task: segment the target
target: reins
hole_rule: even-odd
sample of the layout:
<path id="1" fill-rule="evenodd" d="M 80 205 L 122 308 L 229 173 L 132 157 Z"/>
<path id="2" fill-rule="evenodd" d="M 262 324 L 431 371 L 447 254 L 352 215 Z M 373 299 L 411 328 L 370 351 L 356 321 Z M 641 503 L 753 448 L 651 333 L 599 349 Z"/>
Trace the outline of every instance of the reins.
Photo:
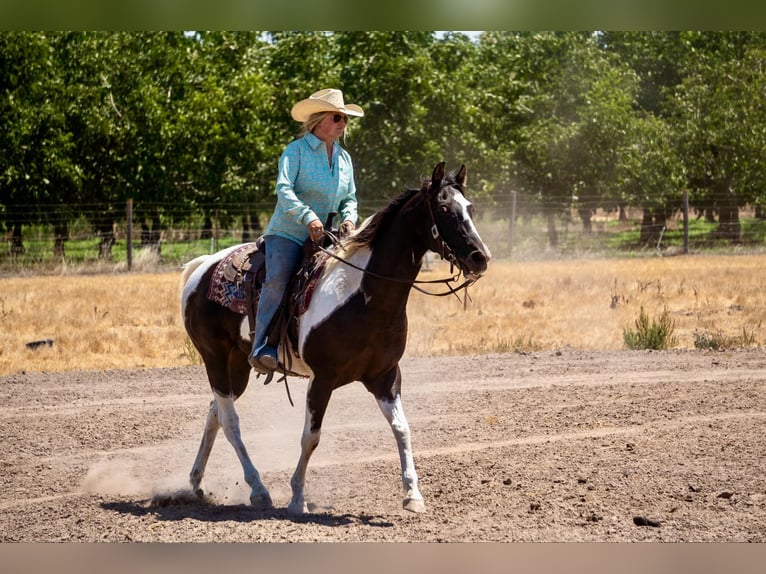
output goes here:
<path id="1" fill-rule="evenodd" d="M 440 256 L 450 262 L 450 270 L 451 276 L 446 278 L 430 280 L 413 280 L 382 275 L 363 268 L 347 260 L 321 245 L 316 244 L 317 248 L 329 256 L 369 276 L 397 283 L 409 284 L 416 290 L 426 295 L 438 297 L 455 295 L 460 302 L 459 290 L 465 290 L 465 297 L 469 299 L 468 288 L 476 279 L 467 279 L 456 288 L 449 284 L 460 280 L 460 269 L 455 273 L 455 257 L 452 250 L 441 237 L 436 224 L 430 202 L 427 198 L 426 203 L 432 224 L 430 230 L 432 237 L 440 242 L 441 248 Z M 417 286 L 421 284 L 443 284 L 448 290 L 443 292 L 432 292 Z M 334 247 L 339 247 L 340 239 L 330 231 L 325 228 L 324 233 L 330 240 Z"/>

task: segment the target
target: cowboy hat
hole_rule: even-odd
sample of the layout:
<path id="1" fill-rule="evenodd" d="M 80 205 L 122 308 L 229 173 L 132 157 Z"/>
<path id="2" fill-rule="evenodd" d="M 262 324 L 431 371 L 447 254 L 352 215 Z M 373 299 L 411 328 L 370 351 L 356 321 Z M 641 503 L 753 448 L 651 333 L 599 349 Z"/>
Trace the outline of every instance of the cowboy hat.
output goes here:
<path id="1" fill-rule="evenodd" d="M 343 95 L 341 91 L 336 89 L 323 89 L 312 94 L 309 98 L 301 100 L 294 105 L 291 110 L 291 115 L 294 120 L 304 122 L 313 114 L 320 112 L 340 112 L 347 115 L 360 117 L 364 115 L 362 108 L 353 104 L 344 104 Z"/>

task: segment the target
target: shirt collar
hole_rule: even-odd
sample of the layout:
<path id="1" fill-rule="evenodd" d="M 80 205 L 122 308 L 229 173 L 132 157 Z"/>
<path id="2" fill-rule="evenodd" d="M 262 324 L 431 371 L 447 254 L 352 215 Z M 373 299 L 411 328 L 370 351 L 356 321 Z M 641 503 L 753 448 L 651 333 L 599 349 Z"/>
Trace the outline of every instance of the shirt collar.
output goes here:
<path id="1" fill-rule="evenodd" d="M 303 137 L 304 137 L 309 145 L 315 150 L 320 149 L 318 148 L 325 143 L 320 139 L 311 132 L 307 132 Z M 333 142 L 333 151 L 335 151 L 337 147 L 337 142 Z"/>

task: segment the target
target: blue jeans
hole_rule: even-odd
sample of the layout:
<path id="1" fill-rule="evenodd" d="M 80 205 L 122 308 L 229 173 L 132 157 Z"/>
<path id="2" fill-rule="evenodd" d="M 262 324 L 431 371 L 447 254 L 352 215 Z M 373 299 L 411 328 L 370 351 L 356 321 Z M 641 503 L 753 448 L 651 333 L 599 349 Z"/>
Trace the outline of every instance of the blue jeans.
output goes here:
<path id="1" fill-rule="evenodd" d="M 257 355 L 266 344 L 267 330 L 281 302 L 288 284 L 296 272 L 302 257 L 302 245 L 283 237 L 269 234 L 265 239 L 266 247 L 265 278 L 260 297 L 256 316 L 253 349 L 253 355 Z"/>

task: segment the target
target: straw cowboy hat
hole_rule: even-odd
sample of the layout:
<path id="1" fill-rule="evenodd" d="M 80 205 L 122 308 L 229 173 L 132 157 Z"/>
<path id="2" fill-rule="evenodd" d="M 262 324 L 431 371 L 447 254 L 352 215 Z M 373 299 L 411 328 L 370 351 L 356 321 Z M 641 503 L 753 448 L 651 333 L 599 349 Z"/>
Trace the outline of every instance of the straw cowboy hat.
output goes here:
<path id="1" fill-rule="evenodd" d="M 344 104 L 342 91 L 335 89 L 323 89 L 312 94 L 309 98 L 301 100 L 294 105 L 291 110 L 291 115 L 294 120 L 304 122 L 314 113 L 323 112 L 339 112 L 351 116 L 360 117 L 364 115 L 362 108 L 354 104 Z"/>

